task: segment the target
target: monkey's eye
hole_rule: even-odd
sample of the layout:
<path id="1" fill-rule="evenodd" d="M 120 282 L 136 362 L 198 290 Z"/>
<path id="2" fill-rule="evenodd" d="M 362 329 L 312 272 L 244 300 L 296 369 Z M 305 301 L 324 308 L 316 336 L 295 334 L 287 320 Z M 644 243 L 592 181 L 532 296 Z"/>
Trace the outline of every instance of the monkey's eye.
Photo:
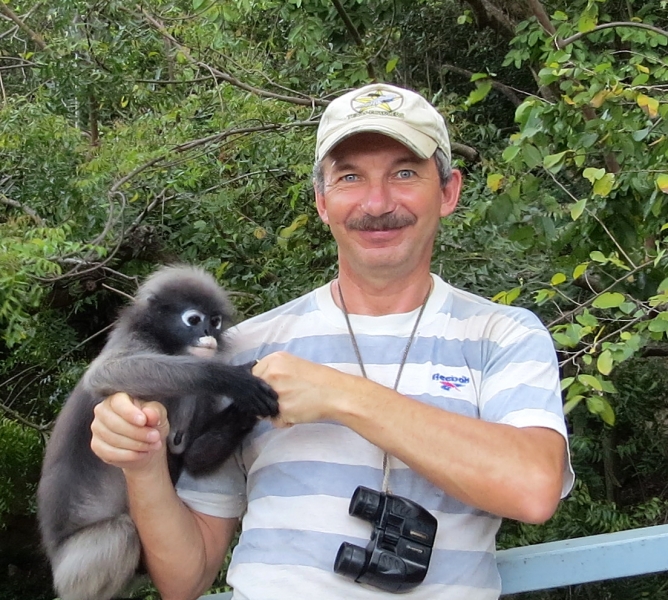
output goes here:
<path id="1" fill-rule="evenodd" d="M 196 326 L 200 324 L 204 319 L 204 315 L 199 311 L 192 309 L 184 312 L 181 316 L 183 322 L 188 326 Z"/>
<path id="2" fill-rule="evenodd" d="M 211 324 L 216 330 L 220 330 L 222 327 L 222 317 L 219 315 L 215 315 L 211 317 Z"/>

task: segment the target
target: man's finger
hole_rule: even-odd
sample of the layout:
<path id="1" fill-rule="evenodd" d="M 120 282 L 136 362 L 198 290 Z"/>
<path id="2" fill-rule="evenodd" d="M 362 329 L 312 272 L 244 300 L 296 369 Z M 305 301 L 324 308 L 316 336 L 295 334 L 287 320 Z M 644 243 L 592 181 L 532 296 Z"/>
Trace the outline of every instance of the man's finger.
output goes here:
<path id="1" fill-rule="evenodd" d="M 141 408 L 141 402 L 133 400 L 131 397 L 124 393 L 116 393 L 106 399 L 104 403 L 112 409 L 115 413 L 119 415 L 128 422 L 136 425 L 143 426 L 146 424 L 146 417 Z"/>
<path id="2" fill-rule="evenodd" d="M 165 406 L 158 402 L 153 401 L 143 404 L 142 411 L 146 418 L 146 426 L 155 428 L 159 430 L 162 436 L 166 436 L 169 431 L 168 415 Z"/>

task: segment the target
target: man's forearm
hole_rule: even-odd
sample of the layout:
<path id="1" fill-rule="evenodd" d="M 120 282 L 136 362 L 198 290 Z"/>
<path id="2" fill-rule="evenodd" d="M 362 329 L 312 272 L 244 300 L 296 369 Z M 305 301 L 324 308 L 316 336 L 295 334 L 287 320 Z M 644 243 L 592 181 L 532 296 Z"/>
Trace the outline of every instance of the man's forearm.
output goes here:
<path id="1" fill-rule="evenodd" d="M 556 507 L 561 493 L 565 454 L 565 441 L 559 433 L 548 428 L 530 427 L 522 429 L 507 425 L 487 422 L 447 411 L 412 399 L 372 381 L 307 361 L 284 352 L 276 352 L 266 357 L 255 366 L 253 372 L 267 381 L 279 394 L 280 414 L 273 422 L 278 426 L 327 420 L 337 421 L 347 426 L 377 446 L 401 460 L 445 492 L 465 503 L 497 515 L 530 522 L 540 522 L 550 517 Z"/>
<path id="2" fill-rule="evenodd" d="M 216 556 L 207 556 L 205 536 L 195 514 L 190 511 L 178 497 L 171 482 L 166 462 L 149 470 L 140 472 L 132 471 L 126 473 L 130 512 L 139 532 L 143 550 L 143 559 L 151 578 L 165 600 L 184 600 L 198 597 L 211 583 L 220 565 L 225 548 L 220 551 L 221 559 L 215 564 Z"/>
<path id="3" fill-rule="evenodd" d="M 358 380 L 342 396 L 331 416 L 399 459 L 453 496 L 466 503 L 498 515 L 531 522 L 544 522 L 552 513 L 560 497 L 565 449 L 563 438 L 556 431 L 535 427 L 521 429 L 507 425 L 491 423 L 445 411 L 413 400 L 367 380 Z"/>

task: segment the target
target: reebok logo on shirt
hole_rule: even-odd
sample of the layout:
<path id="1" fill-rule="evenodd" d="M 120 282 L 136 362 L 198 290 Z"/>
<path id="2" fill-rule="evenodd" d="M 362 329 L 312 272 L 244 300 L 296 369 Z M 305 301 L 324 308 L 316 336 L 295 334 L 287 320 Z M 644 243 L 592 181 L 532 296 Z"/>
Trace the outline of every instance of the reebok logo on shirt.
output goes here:
<path id="1" fill-rule="evenodd" d="M 436 380 L 440 382 L 441 388 L 445 390 L 453 390 L 458 391 L 465 386 L 470 383 L 470 378 L 466 376 L 447 376 L 436 373 L 432 376 L 432 380 Z"/>

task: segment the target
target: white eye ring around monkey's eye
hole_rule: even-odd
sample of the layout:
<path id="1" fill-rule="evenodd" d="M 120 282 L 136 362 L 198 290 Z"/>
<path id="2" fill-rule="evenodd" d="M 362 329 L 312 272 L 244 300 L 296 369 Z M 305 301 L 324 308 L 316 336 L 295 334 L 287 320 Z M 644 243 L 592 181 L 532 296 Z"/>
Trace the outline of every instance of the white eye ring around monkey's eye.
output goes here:
<path id="1" fill-rule="evenodd" d="M 194 326 L 198 325 L 203 321 L 204 317 L 203 313 L 193 309 L 191 309 L 184 312 L 181 317 L 183 322 L 188 326 Z"/>
<path id="2" fill-rule="evenodd" d="M 218 330 L 222 328 L 222 317 L 218 315 L 215 315 L 211 317 L 210 322 L 211 320 L 211 325 L 217 330 Z"/>

